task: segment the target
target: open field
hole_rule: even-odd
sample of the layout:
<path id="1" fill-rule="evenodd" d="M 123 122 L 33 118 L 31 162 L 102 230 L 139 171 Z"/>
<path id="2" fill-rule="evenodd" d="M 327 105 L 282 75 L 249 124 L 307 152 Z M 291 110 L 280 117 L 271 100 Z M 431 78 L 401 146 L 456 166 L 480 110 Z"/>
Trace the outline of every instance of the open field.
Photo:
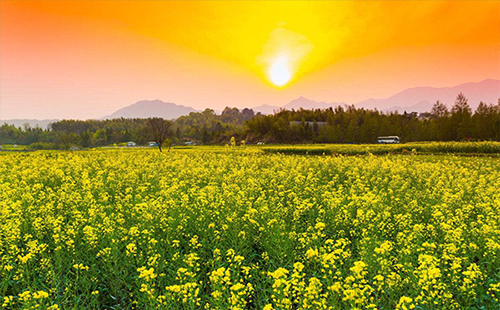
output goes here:
<path id="1" fill-rule="evenodd" d="M 0 157 L 0 304 L 7 309 L 83 309 L 336 309 L 500 309 L 500 159 L 487 157 L 461 157 L 453 155 L 391 156 L 291 156 L 261 152 L 260 147 L 201 147 L 176 149 L 162 153 L 152 149 L 107 149 L 75 152 L 47 151 L 24 153 L 3 153 Z"/>
<path id="2" fill-rule="evenodd" d="M 393 144 L 329 144 L 319 145 L 315 144 L 305 145 L 290 145 L 282 146 L 278 145 L 261 148 L 264 151 L 270 153 L 292 154 L 327 155 L 333 155 L 337 154 L 342 155 L 379 154 L 407 154 L 411 153 L 420 154 L 500 154 L 500 142 L 417 142 L 415 143 Z"/>
<path id="3" fill-rule="evenodd" d="M 29 147 L 24 145 L 16 145 L 14 148 L 14 145 L 8 144 L 2 144 L 4 145 L 0 145 L 1 148 L 0 151 L 24 151 L 29 149 Z"/>

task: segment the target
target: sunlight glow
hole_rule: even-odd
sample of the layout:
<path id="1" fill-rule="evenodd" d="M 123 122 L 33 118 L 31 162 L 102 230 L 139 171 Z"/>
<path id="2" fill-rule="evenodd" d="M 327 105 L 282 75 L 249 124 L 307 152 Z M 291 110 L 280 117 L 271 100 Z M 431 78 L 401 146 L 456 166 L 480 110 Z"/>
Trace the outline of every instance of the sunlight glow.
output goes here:
<path id="1" fill-rule="evenodd" d="M 278 57 L 269 69 L 269 77 L 272 83 L 277 86 L 283 86 L 287 84 L 292 78 L 292 74 L 289 68 L 289 65 L 287 57 L 283 56 Z"/>

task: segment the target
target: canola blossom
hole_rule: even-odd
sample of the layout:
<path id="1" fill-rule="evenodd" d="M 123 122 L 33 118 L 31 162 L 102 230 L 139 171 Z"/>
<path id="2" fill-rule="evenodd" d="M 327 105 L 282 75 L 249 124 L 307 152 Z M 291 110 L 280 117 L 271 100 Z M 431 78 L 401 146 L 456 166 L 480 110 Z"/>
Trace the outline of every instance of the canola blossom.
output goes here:
<path id="1" fill-rule="evenodd" d="M 169 152 L 110 150 L 71 152 L 0 153 L 0 306 L 7 309 L 371 309 L 500 309 L 500 162 L 499 158 L 414 155 L 311 156 L 268 154 L 252 151 L 219 148 L 214 151 L 176 150 Z"/>

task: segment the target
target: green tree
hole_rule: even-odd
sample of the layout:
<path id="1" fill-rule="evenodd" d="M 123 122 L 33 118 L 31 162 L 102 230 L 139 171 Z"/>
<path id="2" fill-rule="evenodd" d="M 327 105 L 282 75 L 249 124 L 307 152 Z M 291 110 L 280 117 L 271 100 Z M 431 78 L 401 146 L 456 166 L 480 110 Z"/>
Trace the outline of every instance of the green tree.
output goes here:
<path id="1" fill-rule="evenodd" d="M 471 137 L 471 120 L 472 112 L 467 99 L 461 92 L 457 97 L 455 103 L 452 108 L 451 113 L 451 118 L 453 139 L 460 140 Z"/>

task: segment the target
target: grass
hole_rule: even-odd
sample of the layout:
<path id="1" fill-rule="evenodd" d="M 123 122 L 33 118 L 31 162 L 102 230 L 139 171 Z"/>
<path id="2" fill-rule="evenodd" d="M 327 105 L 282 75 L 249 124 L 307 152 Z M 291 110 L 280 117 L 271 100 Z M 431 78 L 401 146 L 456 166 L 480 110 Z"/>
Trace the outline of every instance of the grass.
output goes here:
<path id="1" fill-rule="evenodd" d="M 389 144 L 386 145 L 372 144 L 346 144 L 306 145 L 282 146 L 278 146 L 262 147 L 263 151 L 269 153 L 317 155 L 333 155 L 337 154 L 346 155 L 351 155 L 372 154 L 376 155 L 389 154 L 412 154 L 410 153 L 425 154 L 500 154 L 500 142 L 426 142 L 421 143 Z"/>
<path id="2" fill-rule="evenodd" d="M 29 148 L 28 146 L 24 145 L 16 145 L 16 147 L 13 146 L 15 145 L 9 144 L 3 144 L 5 145 L 0 145 L 1 149 L 0 151 L 19 151 L 28 150 Z"/>

